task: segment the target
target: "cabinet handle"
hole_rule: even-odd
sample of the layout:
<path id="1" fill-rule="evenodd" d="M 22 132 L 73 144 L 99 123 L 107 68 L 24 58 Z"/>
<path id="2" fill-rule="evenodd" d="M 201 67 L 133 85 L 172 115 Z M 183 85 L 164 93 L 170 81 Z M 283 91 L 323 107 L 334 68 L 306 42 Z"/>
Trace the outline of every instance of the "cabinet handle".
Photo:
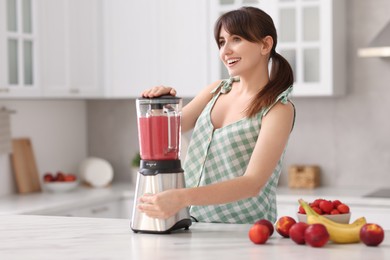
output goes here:
<path id="1" fill-rule="evenodd" d="M 110 209 L 106 206 L 104 206 L 100 207 L 91 209 L 91 213 L 94 214 L 96 214 L 108 211 Z"/>
<path id="2" fill-rule="evenodd" d="M 68 91 L 70 91 L 70 93 L 74 94 L 78 94 L 80 92 L 78 88 L 72 88 Z"/>
<path id="3" fill-rule="evenodd" d="M 8 93 L 9 92 L 9 88 L 0 88 L 0 92 L 4 93 Z"/>

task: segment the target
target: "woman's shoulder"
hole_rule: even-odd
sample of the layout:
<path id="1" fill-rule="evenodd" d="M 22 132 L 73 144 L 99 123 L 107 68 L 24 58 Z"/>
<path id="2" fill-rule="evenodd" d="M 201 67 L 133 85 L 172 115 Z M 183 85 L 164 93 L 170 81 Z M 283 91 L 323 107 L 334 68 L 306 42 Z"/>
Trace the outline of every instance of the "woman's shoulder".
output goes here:
<path id="1" fill-rule="evenodd" d="M 265 108 L 262 112 L 263 116 L 265 116 L 271 110 L 275 108 L 276 107 L 281 107 L 276 110 L 296 111 L 295 110 L 295 108 L 293 104 L 290 100 L 289 97 L 292 92 L 293 88 L 293 86 L 289 86 L 289 87 L 277 96 L 277 97 L 272 104 Z"/>

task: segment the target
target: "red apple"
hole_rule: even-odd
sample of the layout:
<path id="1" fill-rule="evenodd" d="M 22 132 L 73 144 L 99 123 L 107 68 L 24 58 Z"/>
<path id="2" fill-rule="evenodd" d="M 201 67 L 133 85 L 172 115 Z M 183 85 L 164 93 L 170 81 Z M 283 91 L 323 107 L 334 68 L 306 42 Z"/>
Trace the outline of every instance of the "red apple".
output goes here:
<path id="1" fill-rule="evenodd" d="M 292 225 L 289 231 L 289 235 L 290 237 L 295 243 L 300 244 L 305 244 L 305 240 L 304 236 L 306 228 L 309 226 L 307 223 L 301 222 L 299 222 L 293 225 Z"/>
<path id="2" fill-rule="evenodd" d="M 268 236 L 272 236 L 272 235 L 274 232 L 274 228 L 273 224 L 268 220 L 266 219 L 262 219 L 257 221 L 256 220 L 255 224 L 261 224 L 266 225 L 269 229 L 270 233 L 269 231 L 270 235 Z"/>
<path id="3" fill-rule="evenodd" d="M 310 224 L 306 229 L 304 234 L 304 238 L 307 244 L 308 244 L 313 247 L 321 247 L 325 245 L 329 240 L 329 234 L 326 228 L 323 224 Z"/>
<path id="4" fill-rule="evenodd" d="M 45 183 L 46 182 L 52 182 L 54 181 L 54 177 L 52 173 L 48 172 L 46 173 L 45 173 L 43 177 Z"/>
<path id="5" fill-rule="evenodd" d="M 251 241 L 255 244 L 264 244 L 268 239 L 270 235 L 270 233 L 269 229 L 266 225 L 260 224 L 254 224 L 250 229 L 248 234 Z"/>
<path id="6" fill-rule="evenodd" d="M 65 174 L 63 172 L 59 171 L 56 173 L 55 180 L 61 182 L 65 181 Z"/>
<path id="7" fill-rule="evenodd" d="M 360 239 L 362 242 L 368 246 L 378 246 L 384 239 L 384 231 L 382 227 L 376 224 L 371 223 L 367 223 L 361 228 L 360 233 Z"/>
<path id="8" fill-rule="evenodd" d="M 292 225 L 293 225 L 297 222 L 292 217 L 288 216 L 282 216 L 284 217 L 280 217 L 278 221 L 276 222 L 275 227 L 277 232 L 282 236 L 286 238 L 290 237 L 289 236 L 289 231 Z"/>

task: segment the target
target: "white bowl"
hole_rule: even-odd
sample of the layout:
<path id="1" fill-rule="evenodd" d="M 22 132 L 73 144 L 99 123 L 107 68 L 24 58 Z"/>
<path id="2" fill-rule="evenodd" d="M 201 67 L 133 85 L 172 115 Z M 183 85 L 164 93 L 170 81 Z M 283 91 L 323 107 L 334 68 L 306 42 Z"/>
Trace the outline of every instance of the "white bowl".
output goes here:
<path id="1" fill-rule="evenodd" d="M 66 192 L 70 191 L 74 189 L 78 186 L 79 182 L 77 181 L 74 181 L 70 182 L 44 182 L 43 185 L 44 189 L 48 191 L 57 193 Z"/>
<path id="2" fill-rule="evenodd" d="M 351 214 L 352 213 L 347 213 L 343 214 L 327 215 L 321 215 L 331 220 L 339 223 L 348 224 L 350 220 Z M 301 222 L 307 222 L 307 218 L 306 214 L 297 213 L 298 221 Z"/>
<path id="3" fill-rule="evenodd" d="M 114 176 L 113 167 L 109 162 L 105 160 L 100 158 L 91 157 L 86 159 L 81 163 L 80 168 L 80 173 L 81 177 L 85 182 L 93 187 L 99 188 L 104 187 L 108 185 L 112 182 Z"/>

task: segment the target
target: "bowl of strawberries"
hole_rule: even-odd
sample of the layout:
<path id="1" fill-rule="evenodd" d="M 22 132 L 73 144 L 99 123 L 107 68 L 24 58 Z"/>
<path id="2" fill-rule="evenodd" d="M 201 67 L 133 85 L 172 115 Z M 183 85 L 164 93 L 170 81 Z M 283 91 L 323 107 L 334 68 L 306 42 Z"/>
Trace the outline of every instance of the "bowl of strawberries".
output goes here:
<path id="1" fill-rule="evenodd" d="M 328 200 L 320 198 L 308 203 L 311 208 L 320 215 L 322 215 L 327 218 L 335 222 L 348 224 L 350 220 L 351 215 L 349 206 L 339 200 Z M 299 222 L 306 222 L 307 218 L 306 213 L 302 206 L 299 206 L 297 215 Z"/>
<path id="2" fill-rule="evenodd" d="M 60 193 L 61 192 L 66 192 L 74 189 L 78 186 L 79 182 L 77 177 L 75 174 L 71 173 L 66 173 L 59 171 L 55 174 L 54 174 L 50 172 L 45 173 L 43 176 L 43 185 L 44 189 L 50 192 Z"/>

